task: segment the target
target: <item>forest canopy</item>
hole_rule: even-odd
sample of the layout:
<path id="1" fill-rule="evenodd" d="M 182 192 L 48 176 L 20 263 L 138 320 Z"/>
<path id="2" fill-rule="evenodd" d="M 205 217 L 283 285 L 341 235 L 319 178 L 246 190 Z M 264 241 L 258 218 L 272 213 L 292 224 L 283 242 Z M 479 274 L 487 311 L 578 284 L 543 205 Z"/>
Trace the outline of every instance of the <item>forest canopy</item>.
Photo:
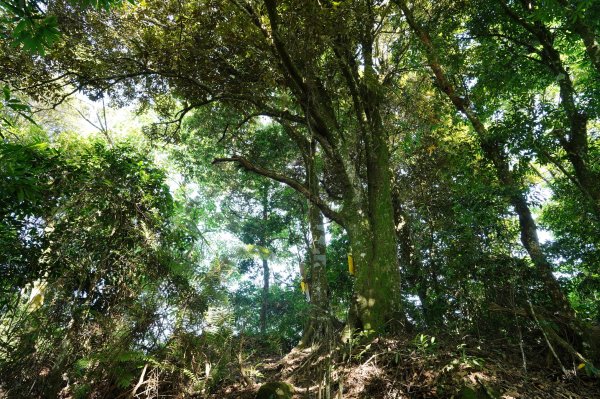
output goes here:
<path id="1" fill-rule="evenodd" d="M 174 0 L 160 1 L 0 0 L 0 139 L 0 397 L 122 398 L 197 397 L 277 397 L 362 398 L 449 397 L 592 397 L 600 393 L 600 5 L 597 0 L 339 0 Z"/>

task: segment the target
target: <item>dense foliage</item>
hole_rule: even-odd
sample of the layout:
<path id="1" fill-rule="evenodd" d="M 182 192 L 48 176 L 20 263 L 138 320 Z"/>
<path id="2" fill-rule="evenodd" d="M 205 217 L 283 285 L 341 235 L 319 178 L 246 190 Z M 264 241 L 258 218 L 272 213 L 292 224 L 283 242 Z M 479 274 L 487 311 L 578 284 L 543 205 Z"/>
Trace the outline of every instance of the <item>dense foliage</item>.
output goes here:
<path id="1" fill-rule="evenodd" d="M 4 87 L 0 113 L 0 397 L 108 397 L 209 396 L 228 384 L 250 385 L 264 377 L 254 365 L 271 356 L 281 356 L 295 347 L 322 351 L 317 376 L 329 389 L 336 374 L 333 364 L 359 358 L 381 337 L 417 336 L 411 343 L 425 360 L 437 349 L 436 337 L 459 343 L 461 361 L 445 371 L 481 368 L 478 358 L 465 355 L 466 348 L 501 347 L 527 369 L 529 360 L 559 371 L 566 379 L 582 377 L 597 385 L 600 358 L 600 2 L 594 0 L 439 0 L 309 0 L 108 1 L 0 1 L 0 80 Z M 63 109 L 74 94 L 141 113 L 153 121 L 120 139 L 113 138 L 104 114 L 100 137 L 84 137 L 48 123 L 42 116 Z"/>

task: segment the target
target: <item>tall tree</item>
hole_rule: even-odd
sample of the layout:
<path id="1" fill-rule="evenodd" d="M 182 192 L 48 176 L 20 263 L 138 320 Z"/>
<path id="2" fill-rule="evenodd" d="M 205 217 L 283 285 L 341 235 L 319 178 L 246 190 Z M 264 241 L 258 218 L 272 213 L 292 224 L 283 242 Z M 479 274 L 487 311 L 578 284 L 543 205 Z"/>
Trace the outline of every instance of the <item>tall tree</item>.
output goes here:
<path id="1" fill-rule="evenodd" d="M 212 1 L 196 3 L 151 2 L 113 14 L 110 24 L 91 11 L 83 20 L 69 18 L 70 8 L 56 13 L 73 25 L 64 27 L 68 44 L 50 57 L 54 65 L 63 65 L 75 73 L 66 75 L 78 87 L 95 93 L 115 88 L 114 95 L 135 96 L 138 87 L 146 87 L 143 97 L 159 98 L 168 88 L 186 104 L 179 116 L 202 105 L 215 104 L 235 110 L 245 119 L 265 115 L 297 127 L 286 131 L 299 152 L 309 153 L 311 139 L 317 142 L 330 177 L 316 196 L 305 184 L 286 173 L 242 156 L 243 148 L 236 147 L 219 162 L 234 162 L 250 171 L 284 183 L 301 193 L 319 208 L 325 216 L 344 226 L 349 234 L 356 262 L 356 292 L 352 321 L 358 329 L 379 330 L 402 319 L 399 276 L 391 194 L 390 154 L 388 141 L 394 116 L 385 94 L 398 71 L 389 62 L 389 52 L 381 50 L 390 43 L 382 32 L 390 7 L 387 3 L 378 1 L 301 4 L 267 1 L 227 2 Z M 81 41 L 81 29 L 93 30 L 93 39 Z M 193 15 L 194 24 L 185 23 L 189 15 Z M 325 195 L 335 191 L 339 194 L 332 198 Z"/>
<path id="2" fill-rule="evenodd" d="M 509 155 L 506 151 L 507 144 L 503 138 L 497 134 L 493 134 L 491 126 L 498 125 L 498 120 L 503 118 L 491 116 L 487 122 L 481 115 L 485 105 L 472 103 L 469 99 L 469 91 L 467 87 L 458 88 L 453 82 L 466 80 L 463 76 L 451 76 L 447 74 L 448 66 L 444 65 L 438 48 L 430 32 L 415 16 L 415 9 L 410 9 L 405 1 L 399 0 L 395 2 L 403 13 L 407 22 L 422 45 L 428 64 L 432 71 L 438 88 L 445 94 L 457 111 L 464 115 L 473 127 L 484 155 L 494 166 L 498 180 L 505 186 L 505 195 L 510 201 L 519 219 L 521 241 L 537 270 L 537 276 L 552 299 L 552 310 L 559 314 L 562 322 L 566 326 L 567 334 L 576 335 L 579 348 L 589 350 L 589 355 L 597 356 L 597 349 L 590 349 L 589 343 L 594 341 L 595 330 L 584 327 L 576 316 L 572 306 L 553 273 L 553 267 L 538 238 L 537 226 L 526 197 L 526 188 L 515 168 L 511 168 Z M 556 342 L 572 353 L 577 353 L 561 338 L 555 335 Z M 587 137 L 584 129 L 579 132 L 582 137 Z M 576 152 L 581 155 L 582 147 Z M 576 134 L 572 132 L 570 136 L 572 139 Z M 584 188 L 579 180 L 580 187 Z M 587 340 L 588 344 L 582 343 Z"/>
<path id="3" fill-rule="evenodd" d="M 598 12 L 596 4 L 581 4 L 578 9 L 572 9 L 573 5 L 566 1 L 558 2 L 519 1 L 515 2 L 498 1 L 484 4 L 477 2 L 470 4 L 472 15 L 467 16 L 467 28 L 484 51 L 508 56 L 519 65 L 515 76 L 500 78 L 506 84 L 504 88 L 496 82 L 491 84 L 489 73 L 484 69 L 480 69 L 477 77 L 483 82 L 478 85 L 490 88 L 503 98 L 508 98 L 520 107 L 524 107 L 523 101 L 535 93 L 554 91 L 557 95 L 547 96 L 533 109 L 537 111 L 535 117 L 544 128 L 538 135 L 544 143 L 536 148 L 541 158 L 559 165 L 581 191 L 589 207 L 596 216 L 600 215 L 599 198 L 599 176 L 595 166 L 598 157 L 594 148 L 594 138 L 590 133 L 590 123 L 598 114 L 598 105 L 592 98 L 598 94 L 598 71 L 594 64 L 595 54 L 594 35 L 598 35 L 598 27 L 588 24 L 590 16 Z M 488 70 L 496 70 L 497 61 L 491 57 L 484 57 Z M 518 75 L 521 79 L 525 72 L 530 77 L 521 83 L 516 82 Z M 518 86 L 514 94 L 506 89 Z M 585 37 L 586 44 L 580 40 Z"/>
<path id="4" fill-rule="evenodd" d="M 439 50 L 435 46 L 428 31 L 416 20 L 413 12 L 403 0 L 398 0 L 397 3 L 406 17 L 408 23 L 423 46 L 429 65 L 433 72 L 438 86 L 450 100 L 456 109 L 467 117 L 477 135 L 482 151 L 486 157 L 494 166 L 498 180 L 505 186 L 506 194 L 518 215 L 521 234 L 521 240 L 531 259 L 538 269 L 539 275 L 552 297 L 555 307 L 569 317 L 573 316 L 572 308 L 552 273 L 552 267 L 542 249 L 538 236 L 536 224 L 526 199 L 524 190 L 511 170 L 508 157 L 504 150 L 504 144 L 490 133 L 477 113 L 467 100 L 465 96 L 461 96 L 445 72 L 438 54 Z"/>

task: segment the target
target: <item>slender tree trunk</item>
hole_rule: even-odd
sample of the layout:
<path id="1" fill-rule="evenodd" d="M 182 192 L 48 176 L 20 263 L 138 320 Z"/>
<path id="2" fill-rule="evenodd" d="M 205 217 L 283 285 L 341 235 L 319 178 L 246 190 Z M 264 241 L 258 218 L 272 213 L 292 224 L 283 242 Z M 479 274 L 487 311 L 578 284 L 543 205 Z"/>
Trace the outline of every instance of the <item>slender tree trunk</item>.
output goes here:
<path id="1" fill-rule="evenodd" d="M 487 142 L 483 141 L 481 145 L 486 158 L 494 164 L 498 180 L 503 184 L 506 195 L 518 216 L 519 220 L 520 236 L 521 242 L 537 270 L 538 275 L 552 300 L 555 310 L 569 317 L 574 317 L 575 315 L 573 310 L 552 272 L 552 267 L 545 254 L 540 244 L 537 232 L 537 226 L 528 205 L 523 191 L 514 180 L 513 174 L 509 167 L 507 157 L 502 148 L 500 143 L 496 142 Z"/>
<path id="2" fill-rule="evenodd" d="M 262 260 L 263 278 L 263 285 L 261 299 L 260 322 L 260 331 L 262 335 L 266 335 L 267 325 L 267 314 L 269 302 L 269 292 L 270 270 L 268 260 L 265 253 L 263 254 L 261 260 Z M 262 219 L 265 227 L 269 217 L 269 190 L 265 188 L 262 198 Z M 263 235 L 260 240 L 260 245 L 265 249 L 267 245 L 267 241 Z"/>
<path id="3" fill-rule="evenodd" d="M 310 264 L 307 274 L 308 289 L 310 300 L 310 308 L 309 317 L 300 345 L 309 346 L 315 343 L 321 343 L 329 339 L 332 333 L 332 319 L 329 311 L 330 307 L 328 292 L 328 285 L 326 271 L 327 260 L 326 251 L 326 232 L 322 213 L 316 205 L 308 201 L 308 218 L 311 237 L 309 260 Z M 319 197 L 319 172 L 315 163 L 316 143 L 314 139 L 310 144 L 309 154 L 304 157 L 307 176 L 307 185 L 309 189 L 315 196 Z"/>
<path id="4" fill-rule="evenodd" d="M 558 52 L 552 46 L 551 42 L 545 45 L 544 57 L 550 69 L 555 75 L 559 83 L 561 104 L 567 118 L 568 134 L 559 134 L 560 143 L 566 153 L 568 159 L 572 166 L 579 188 L 592 202 L 593 209 L 597 216 L 600 217 L 600 176 L 592 170 L 590 166 L 587 124 L 589 119 L 586 114 L 578 108 L 575 99 L 576 95 L 570 75 L 563 65 Z M 548 32 L 540 37 L 549 36 Z"/>
<path id="5" fill-rule="evenodd" d="M 301 341 L 301 346 L 309 346 L 315 343 L 321 343 L 330 338 L 333 332 L 332 320 L 329 310 L 329 306 L 328 285 L 326 271 L 326 246 L 325 227 L 323 221 L 323 217 L 319 209 L 309 202 L 309 221 L 311 236 L 310 265 L 307 274 L 307 278 L 310 301 L 309 319 Z"/>
<path id="6" fill-rule="evenodd" d="M 455 89 L 449 81 L 439 61 L 436 50 L 428 34 L 416 21 L 412 13 L 408 8 L 404 0 L 395 0 L 405 15 L 409 24 L 424 45 L 429 64 L 434 74 L 439 87 L 449 98 L 457 110 L 465 115 L 469 120 L 478 136 L 481 147 L 487 159 L 491 161 L 494 165 L 498 179 L 504 186 L 508 197 L 518 216 L 522 242 L 537 270 L 537 275 L 553 301 L 553 309 L 564 323 L 570 337 L 578 340 L 577 346 L 582 347 L 595 358 L 599 356 L 595 330 L 584 326 L 577 318 L 573 309 L 553 274 L 551 265 L 547 259 L 541 247 L 537 234 L 537 227 L 525 198 L 525 194 L 510 170 L 507 157 L 500 143 L 490 139 L 490 135 L 474 110 L 470 108 L 463 98 L 457 95 Z M 571 137 L 570 140 L 582 140 L 580 135 L 579 138 Z M 564 90 L 561 86 L 561 98 Z M 577 145 L 581 146 L 583 142 L 579 141 Z M 577 134 L 582 134 L 581 129 Z"/>
<path id="7" fill-rule="evenodd" d="M 260 318 L 260 331 L 262 335 L 266 335 L 267 323 L 268 297 L 269 293 L 269 289 L 270 271 L 267 258 L 262 258 L 263 278 L 263 283 L 261 303 Z"/>
<path id="8" fill-rule="evenodd" d="M 400 254 L 399 259 L 401 267 L 404 271 L 406 278 L 412 286 L 416 288 L 417 295 L 421 304 L 421 308 L 425 324 L 429 327 L 433 327 L 433 316 L 430 310 L 428 294 L 428 288 L 430 284 L 425 275 L 427 272 L 418 254 L 413 253 L 415 252 L 412 237 L 412 233 L 410 219 L 408 213 L 403 211 L 397 192 L 395 190 L 393 199 L 394 205 L 395 221 Z"/>

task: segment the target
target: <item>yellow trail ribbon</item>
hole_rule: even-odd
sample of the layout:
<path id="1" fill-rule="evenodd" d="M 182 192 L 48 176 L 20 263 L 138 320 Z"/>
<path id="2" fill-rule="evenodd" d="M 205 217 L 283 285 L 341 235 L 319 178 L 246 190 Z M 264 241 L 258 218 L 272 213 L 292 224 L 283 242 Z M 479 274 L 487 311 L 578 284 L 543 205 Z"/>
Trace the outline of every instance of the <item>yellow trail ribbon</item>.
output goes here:
<path id="1" fill-rule="evenodd" d="M 349 253 L 348 256 L 348 269 L 350 274 L 353 275 L 355 274 L 355 270 L 354 265 L 352 254 Z"/>

